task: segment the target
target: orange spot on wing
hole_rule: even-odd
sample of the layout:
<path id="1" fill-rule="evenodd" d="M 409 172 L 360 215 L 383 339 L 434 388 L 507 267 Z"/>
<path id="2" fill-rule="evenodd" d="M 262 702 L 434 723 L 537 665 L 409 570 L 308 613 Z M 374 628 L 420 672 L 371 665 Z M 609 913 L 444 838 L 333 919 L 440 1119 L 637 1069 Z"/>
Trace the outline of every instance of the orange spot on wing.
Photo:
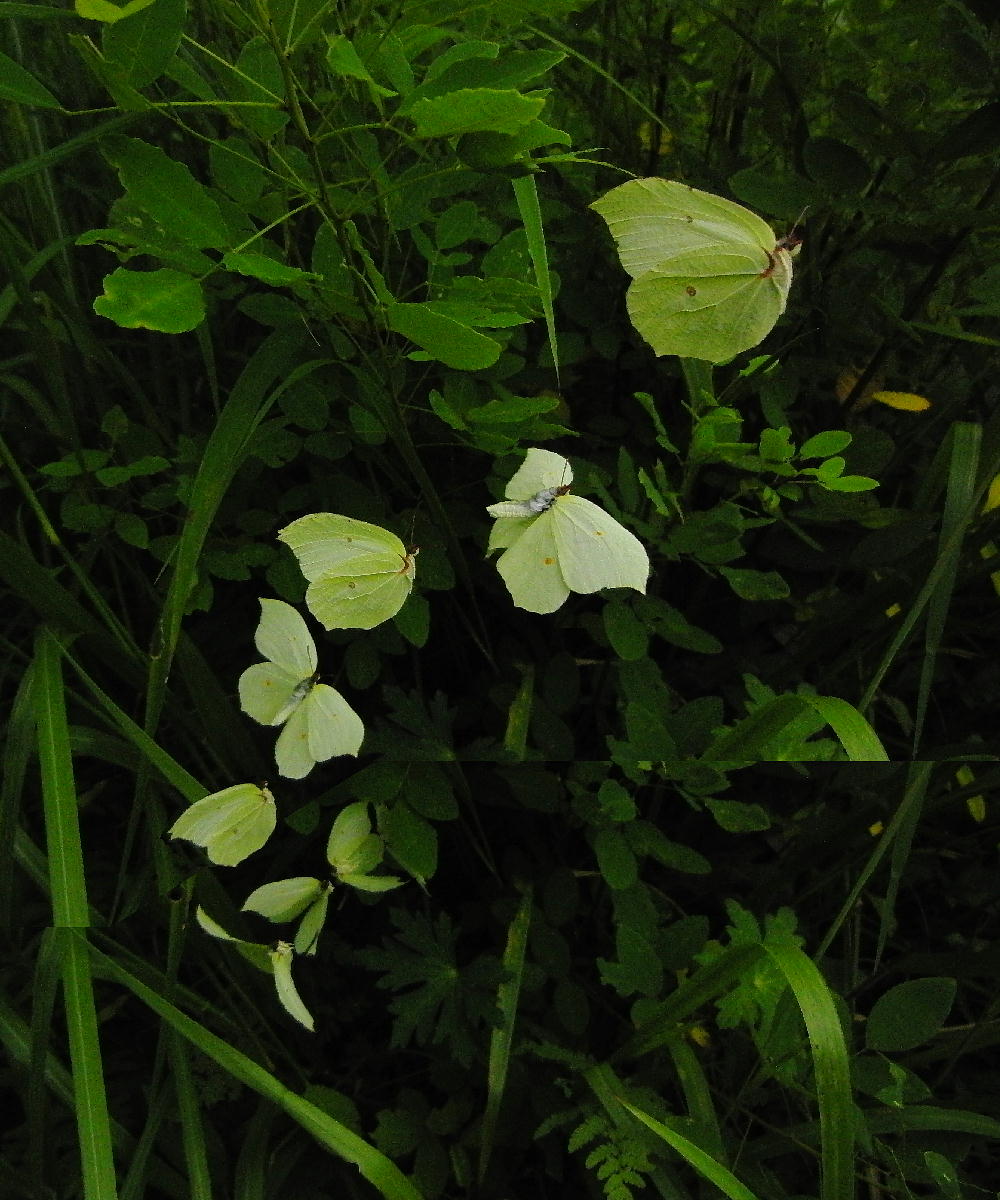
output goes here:
<path id="1" fill-rule="evenodd" d="M 551 557 L 545 557 L 542 561 L 543 565 L 547 566 L 555 564 L 555 559 Z"/>

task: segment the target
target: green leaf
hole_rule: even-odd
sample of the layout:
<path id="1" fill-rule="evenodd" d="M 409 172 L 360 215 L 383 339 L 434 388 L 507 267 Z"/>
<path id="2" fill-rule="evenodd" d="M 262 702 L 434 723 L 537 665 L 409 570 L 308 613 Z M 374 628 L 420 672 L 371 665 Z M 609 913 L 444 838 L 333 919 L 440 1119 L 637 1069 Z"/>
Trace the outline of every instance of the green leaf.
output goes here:
<path id="1" fill-rule="evenodd" d="M 766 810 L 759 804 L 725 800 L 717 800 L 709 798 L 705 800 L 705 804 L 721 828 L 732 833 L 764 831 L 770 828 L 771 822 Z"/>
<path id="2" fill-rule="evenodd" d="M 75 0 L 75 9 L 78 15 L 83 18 L 108 23 L 117 22 L 138 12 L 152 4 L 155 0 L 130 0 L 124 5 L 120 6 L 105 0 Z"/>
<path id="3" fill-rule="evenodd" d="M 790 593 L 789 586 L 779 573 L 772 571 L 765 572 L 761 571 L 720 566 L 719 572 L 727 581 L 735 593 L 742 599 L 750 601 L 762 601 L 786 598 Z"/>
<path id="4" fill-rule="evenodd" d="M 615 599 L 607 603 L 602 614 L 605 632 L 612 647 L 621 659 L 632 661 L 638 660 L 646 654 L 649 640 L 646 628 L 636 615 L 634 609 L 627 602 Z"/>
<path id="5" fill-rule="evenodd" d="M 632 887 L 638 879 L 638 866 L 635 856 L 619 829 L 599 829 L 594 839 L 594 848 L 601 875 L 610 888 L 617 891 L 623 891 Z"/>
<path id="6" fill-rule="evenodd" d="M 726 1167 L 681 1133 L 656 1119 L 619 1097 L 619 1103 L 652 1131 L 712 1185 L 731 1200 L 757 1200 L 755 1194 L 735 1177 Z"/>
<path id="7" fill-rule="evenodd" d="M 810 178 L 839 198 L 861 192 L 871 178 L 871 169 L 861 154 L 852 147 L 832 137 L 821 136 L 807 139 L 802 148 L 803 163 Z"/>
<path id="8" fill-rule="evenodd" d="M 314 274 L 278 261 L 262 253 L 249 251 L 227 251 L 223 257 L 223 265 L 228 269 L 250 277 L 256 278 L 272 286 L 282 286 L 317 278 Z"/>
<path id="9" fill-rule="evenodd" d="M 398 863 L 414 878 L 423 884 L 435 874 L 437 863 L 437 835 L 435 829 L 404 802 L 397 800 L 379 824 L 387 848 Z"/>
<path id="10" fill-rule="evenodd" d="M 169 268 L 163 268 L 154 271 L 138 272 L 119 269 L 104 278 L 104 294 L 93 301 L 94 311 L 124 328 L 144 328 L 169 333 L 188 332 L 201 324 L 205 316 L 204 298 L 199 283 L 189 276 Z"/>
<path id="11" fill-rule="evenodd" d="M 0 52 L 0 99 L 35 107 L 61 110 L 63 106 L 50 91 L 29 72 L 14 60 Z"/>
<path id="12" fill-rule="evenodd" d="M 121 20 L 108 24 L 104 31 L 103 48 L 106 59 L 117 68 L 124 84 L 137 89 L 146 87 L 161 76 L 178 48 L 186 16 L 186 0 L 155 0 Z"/>
<path id="13" fill-rule="evenodd" d="M 955 999 L 957 984 L 953 978 L 941 977 L 930 977 L 906 981 L 889 990 L 873 1006 L 866 1025 L 866 1043 L 869 1049 L 887 1052 L 898 1052 L 910 1050 L 934 1038 L 947 1018 Z"/>
<path id="14" fill-rule="evenodd" d="M 832 479 L 819 479 L 820 484 L 828 491 L 849 493 L 869 491 L 879 487 L 878 481 L 870 477 L 858 475 L 842 475 Z"/>
<path id="15" fill-rule="evenodd" d="M 229 86 L 235 98 L 250 102 L 240 110 L 240 121 L 264 140 L 270 139 L 289 122 L 289 113 L 283 110 L 284 98 L 284 83 L 280 64 L 273 48 L 265 38 L 258 36 L 247 41 L 240 52 L 235 71 L 231 72 Z"/>
<path id="16" fill-rule="evenodd" d="M 498 342 L 473 330 L 469 326 L 430 308 L 426 303 L 391 304 L 386 311 L 389 328 L 407 338 L 426 352 L 428 356 L 458 370 L 477 370 L 493 366 L 499 358 L 502 348 Z"/>
<path id="17" fill-rule="evenodd" d="M 109 159 L 117 169 L 122 183 L 133 203 L 145 211 L 171 236 L 195 248 L 221 248 L 229 242 L 228 230 L 217 203 L 194 177 L 186 165 L 167 156 L 160 148 L 134 138 L 124 138 L 112 142 L 106 152 Z"/>
<path id="18" fill-rule="evenodd" d="M 526 96 L 514 89 L 467 88 L 451 92 L 433 99 L 422 99 L 413 104 L 407 114 L 415 123 L 418 138 L 448 137 L 476 131 L 491 131 L 510 134 L 539 116 L 545 102 L 545 96 Z"/>
<path id="19" fill-rule="evenodd" d="M 360 57 L 353 43 L 345 34 L 328 35 L 328 48 L 326 58 L 327 66 L 336 75 L 360 80 L 368 84 L 374 96 L 388 97 L 397 94 L 391 90 L 380 86 L 373 78 Z"/>
<path id="20" fill-rule="evenodd" d="M 868 721 L 853 705 L 839 697 L 805 694 L 800 698 L 817 711 L 834 731 L 851 761 L 889 761 L 888 755 Z"/>
<path id="21" fill-rule="evenodd" d="M 837 430 L 827 430 L 810 437 L 800 448 L 798 454 L 800 458 L 820 458 L 824 459 L 838 454 L 848 446 L 853 441 L 853 435 L 847 431 Z"/>
<path id="22" fill-rule="evenodd" d="M 115 517 L 114 525 L 115 531 L 126 544 L 142 549 L 148 548 L 149 543 L 149 532 L 145 521 L 136 514 L 127 512 L 118 512 Z"/>

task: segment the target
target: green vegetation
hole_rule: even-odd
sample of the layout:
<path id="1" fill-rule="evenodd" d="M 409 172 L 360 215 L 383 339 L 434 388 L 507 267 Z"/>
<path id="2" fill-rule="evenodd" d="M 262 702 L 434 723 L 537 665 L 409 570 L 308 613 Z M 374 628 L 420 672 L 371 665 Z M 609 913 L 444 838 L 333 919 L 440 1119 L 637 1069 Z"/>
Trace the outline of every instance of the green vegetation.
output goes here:
<path id="1" fill-rule="evenodd" d="M 75 8 L 1 2 L 0 573 L 4 590 L 0 1035 L 6 1052 L 0 1194 L 25 1200 L 326 1197 L 845 1200 L 856 1195 L 983 1200 L 996 1194 L 1000 1112 L 994 1080 L 1000 677 L 1000 407 L 998 403 L 1000 22 L 988 0 L 676 0 L 272 0 L 76 0 Z M 636 216 L 620 184 L 650 176 L 699 189 L 648 187 L 666 208 Z M 584 557 L 588 536 L 605 537 L 603 560 Z"/>

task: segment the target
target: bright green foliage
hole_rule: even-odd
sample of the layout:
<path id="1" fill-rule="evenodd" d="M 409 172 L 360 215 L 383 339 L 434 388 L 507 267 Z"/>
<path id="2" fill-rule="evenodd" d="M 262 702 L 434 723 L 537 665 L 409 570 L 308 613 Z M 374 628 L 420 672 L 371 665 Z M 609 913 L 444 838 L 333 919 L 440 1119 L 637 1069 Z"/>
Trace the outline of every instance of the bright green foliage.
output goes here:
<path id="1" fill-rule="evenodd" d="M 247 783 L 232 786 L 207 796 L 191 805 L 170 828 L 168 836 L 188 840 L 204 848 L 210 860 L 217 865 L 234 866 L 263 847 L 273 832 L 276 824 L 276 811 L 274 797 L 266 786 Z"/>
<path id="2" fill-rule="evenodd" d="M 630 587 L 644 593 L 650 568 L 648 555 L 639 540 L 596 504 L 568 493 L 573 476 L 568 461 L 552 452 L 532 447 L 505 489 L 506 500 L 488 507 L 489 513 L 497 519 L 491 531 L 488 550 L 505 549 L 496 566 L 517 606 L 541 614 L 554 612 L 568 599 L 570 592 L 590 593 L 606 587 Z"/>
<path id="3" fill-rule="evenodd" d="M 329 513 L 317 513 L 301 517 L 278 532 L 278 538 L 292 549 L 309 584 L 305 601 L 313 615 L 328 629 L 370 629 L 396 615 L 409 595 L 414 582 L 416 549 L 408 551 L 396 535 L 369 523 Z"/>
<path id="4" fill-rule="evenodd" d="M 677 182 L 648 178 L 622 184 L 591 205 L 606 221 L 617 244 L 623 267 L 634 278 L 626 297 L 631 322 L 657 354 L 672 354 L 722 363 L 763 340 L 784 311 L 792 278 L 792 250 L 776 238 L 766 223 L 738 204 Z"/>

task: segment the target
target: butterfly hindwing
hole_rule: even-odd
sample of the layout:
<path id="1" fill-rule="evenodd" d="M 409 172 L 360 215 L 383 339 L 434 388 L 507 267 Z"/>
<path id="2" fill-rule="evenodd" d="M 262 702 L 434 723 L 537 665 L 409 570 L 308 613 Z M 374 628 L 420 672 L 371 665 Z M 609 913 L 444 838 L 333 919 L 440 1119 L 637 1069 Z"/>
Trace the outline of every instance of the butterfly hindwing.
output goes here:
<path id="1" fill-rule="evenodd" d="M 559 608 L 568 597 L 569 593 L 558 560 L 554 526 L 555 512 L 554 507 L 535 518 L 497 561 L 497 569 L 506 584 L 516 606 L 538 613 L 550 613 Z"/>

